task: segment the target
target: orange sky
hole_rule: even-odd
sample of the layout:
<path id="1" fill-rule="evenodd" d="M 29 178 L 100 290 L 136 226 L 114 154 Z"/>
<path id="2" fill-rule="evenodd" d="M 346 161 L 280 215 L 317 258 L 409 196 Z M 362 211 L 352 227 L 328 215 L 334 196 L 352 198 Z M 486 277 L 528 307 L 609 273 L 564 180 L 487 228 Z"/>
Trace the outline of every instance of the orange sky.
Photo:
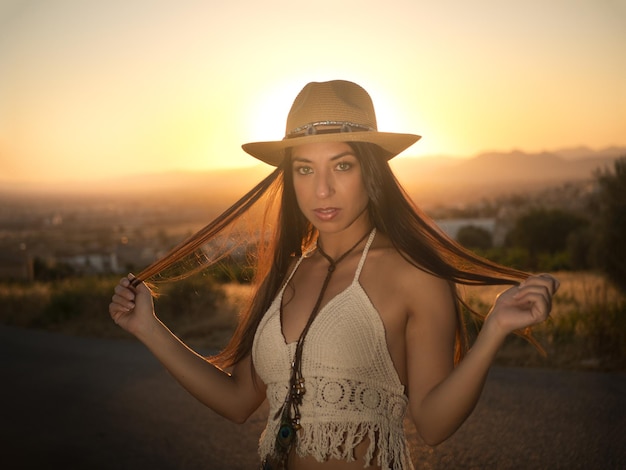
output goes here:
<path id="1" fill-rule="evenodd" d="M 244 141 L 281 139 L 287 112 L 295 95 L 307 81 L 341 78 L 361 83 L 373 97 L 381 130 L 420 133 L 424 138 L 404 153 L 408 156 L 434 155 L 471 156 L 482 151 L 521 149 L 531 152 L 583 145 L 596 149 L 614 145 L 626 146 L 626 0 L 530 0 L 519 2 L 496 0 L 423 2 L 414 0 L 318 0 L 314 2 L 273 1 L 127 0 L 4 0 L 0 5 L 0 182 L 81 181 L 150 172 L 235 167 L 256 163 L 239 148 Z"/>

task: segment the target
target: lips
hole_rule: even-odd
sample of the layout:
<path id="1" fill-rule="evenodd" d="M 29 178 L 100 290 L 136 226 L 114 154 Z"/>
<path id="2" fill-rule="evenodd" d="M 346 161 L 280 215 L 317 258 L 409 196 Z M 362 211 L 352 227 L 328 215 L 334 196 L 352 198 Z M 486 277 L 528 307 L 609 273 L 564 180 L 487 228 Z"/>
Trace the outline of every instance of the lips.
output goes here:
<path id="1" fill-rule="evenodd" d="M 313 211 L 319 220 L 325 221 L 329 221 L 335 218 L 339 213 L 340 209 L 332 207 L 327 208 L 318 208 Z"/>

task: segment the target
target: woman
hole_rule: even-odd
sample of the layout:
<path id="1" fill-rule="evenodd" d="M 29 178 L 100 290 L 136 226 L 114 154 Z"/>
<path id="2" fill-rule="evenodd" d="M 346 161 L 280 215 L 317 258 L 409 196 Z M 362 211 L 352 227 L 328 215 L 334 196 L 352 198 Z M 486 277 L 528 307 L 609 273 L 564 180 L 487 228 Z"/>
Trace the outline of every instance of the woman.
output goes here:
<path id="1" fill-rule="evenodd" d="M 547 318 L 559 281 L 548 275 L 533 276 L 477 258 L 446 237 L 414 207 L 391 173 L 387 161 L 420 139 L 419 135 L 378 132 L 373 105 L 367 92 L 352 82 L 335 81 L 307 84 L 295 100 L 288 116 L 286 137 L 281 141 L 244 144 L 244 151 L 278 169 L 219 218 L 136 278 L 123 278 L 115 289 L 109 311 L 115 322 L 141 340 L 188 391 L 215 412 L 242 424 L 267 397 L 271 411 L 259 447 L 264 468 L 298 469 L 413 468 L 402 426 L 407 407 L 422 439 L 433 446 L 450 437 L 471 413 L 479 398 L 491 362 L 508 333 L 524 331 Z M 250 307 L 226 349 L 210 362 L 185 346 L 155 317 L 150 290 L 141 282 L 195 250 L 234 221 L 264 194 L 279 195 L 278 221 L 264 221 L 275 233 L 258 241 L 257 288 Z M 457 285 L 513 285 L 498 297 L 468 353 Z"/>

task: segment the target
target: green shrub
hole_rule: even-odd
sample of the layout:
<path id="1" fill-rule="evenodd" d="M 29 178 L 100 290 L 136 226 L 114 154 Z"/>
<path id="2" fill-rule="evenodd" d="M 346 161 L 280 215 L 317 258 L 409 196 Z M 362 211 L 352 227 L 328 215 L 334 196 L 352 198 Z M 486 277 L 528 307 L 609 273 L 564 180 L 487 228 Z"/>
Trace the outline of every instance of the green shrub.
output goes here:
<path id="1" fill-rule="evenodd" d="M 48 303 L 43 310 L 41 316 L 34 326 L 39 327 L 48 327 L 72 321 L 78 319 L 95 319 L 102 315 L 103 311 L 106 312 L 111 298 L 115 281 L 108 279 L 101 279 L 93 277 L 85 277 L 65 280 L 51 283 L 50 296 Z"/>
<path id="2" fill-rule="evenodd" d="M 0 287 L 0 323 L 11 326 L 42 329 L 93 336 L 110 337 L 130 337 L 110 319 L 108 308 L 114 288 L 120 278 L 83 277 L 45 283 L 23 284 L 11 284 Z M 187 279 L 160 285 L 157 289 L 160 295 L 155 301 L 158 316 L 178 335 L 185 338 L 212 335 L 217 331 L 220 337 L 219 344 L 223 346 L 225 339 L 235 326 L 236 316 L 228 307 L 224 290 L 209 277 L 198 274 Z"/>
<path id="3" fill-rule="evenodd" d="M 35 283 L 31 284 L 21 283 L 9 283 L 0 286 L 0 323 L 11 326 L 26 327 L 33 327 L 50 301 L 50 294 L 51 290 L 49 284 L 45 283 Z"/>
<path id="4" fill-rule="evenodd" d="M 156 291 L 158 296 L 155 300 L 155 306 L 159 317 L 165 322 L 178 319 L 181 315 L 190 318 L 202 317 L 218 309 L 226 300 L 225 293 L 213 279 L 203 273 L 199 273 L 188 278 L 174 282 L 170 282 L 157 286 Z"/>

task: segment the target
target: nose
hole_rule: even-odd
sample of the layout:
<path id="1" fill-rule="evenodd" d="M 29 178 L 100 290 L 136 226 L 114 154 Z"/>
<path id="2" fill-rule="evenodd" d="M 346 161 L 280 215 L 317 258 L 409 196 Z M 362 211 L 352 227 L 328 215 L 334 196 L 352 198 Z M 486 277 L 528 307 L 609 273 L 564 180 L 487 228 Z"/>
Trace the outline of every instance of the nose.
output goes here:
<path id="1" fill-rule="evenodd" d="M 316 175 L 316 196 L 322 199 L 326 198 L 330 196 L 334 193 L 334 186 L 331 174 L 327 171 L 319 171 Z"/>

